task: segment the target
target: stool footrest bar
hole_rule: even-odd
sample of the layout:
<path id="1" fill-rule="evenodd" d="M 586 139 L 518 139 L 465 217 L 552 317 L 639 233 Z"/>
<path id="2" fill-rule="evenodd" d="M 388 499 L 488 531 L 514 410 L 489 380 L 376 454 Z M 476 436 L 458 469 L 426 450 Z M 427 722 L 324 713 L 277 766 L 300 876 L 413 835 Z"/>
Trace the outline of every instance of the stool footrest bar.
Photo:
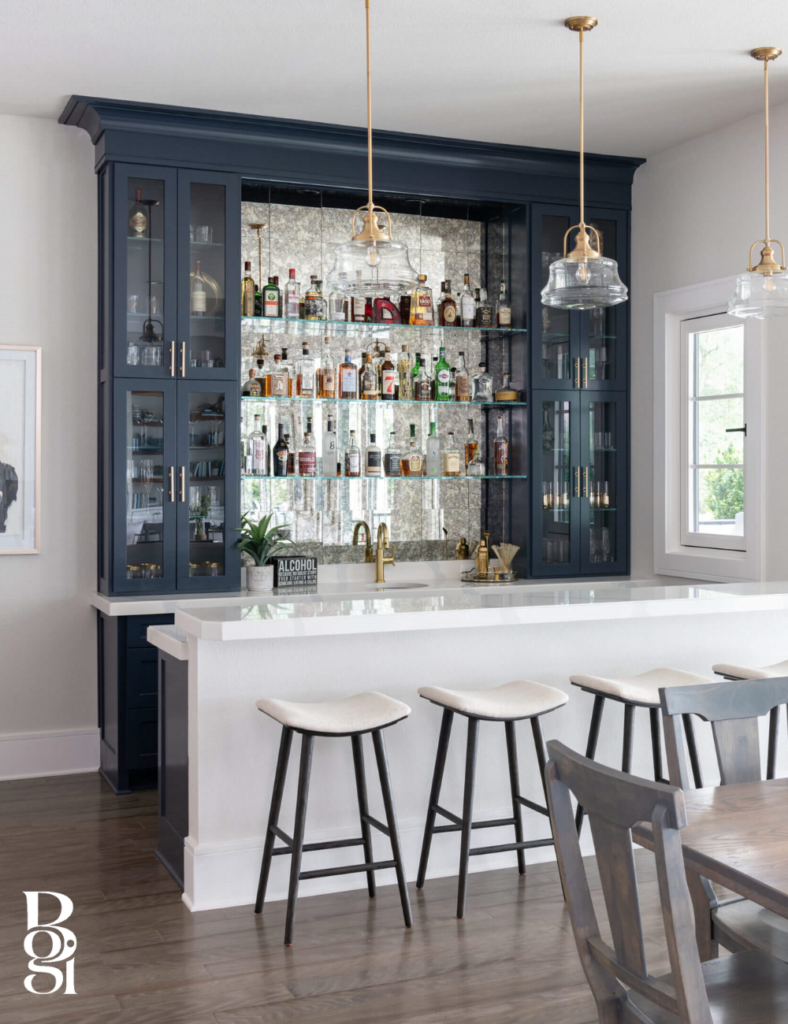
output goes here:
<path id="1" fill-rule="evenodd" d="M 362 837 L 348 839 L 303 844 L 303 852 L 317 851 L 364 845 Z"/>
<path id="2" fill-rule="evenodd" d="M 469 856 L 484 855 L 497 852 L 507 852 L 538 847 L 555 845 L 553 839 L 517 842 L 486 847 L 474 848 L 470 849 Z"/>
<path id="3" fill-rule="evenodd" d="M 390 836 L 390 830 L 388 827 L 368 813 L 365 813 L 362 817 L 363 822 L 374 827 L 387 836 Z"/>
<path id="4" fill-rule="evenodd" d="M 515 820 L 512 816 L 511 818 L 497 819 L 472 823 L 471 829 L 498 827 L 509 826 L 515 824 Z M 439 826 L 434 827 L 433 832 L 438 833 L 452 832 L 461 830 L 462 824 L 460 820 L 460 823 L 455 825 Z"/>
<path id="5" fill-rule="evenodd" d="M 520 795 L 516 795 L 515 800 L 520 804 L 536 812 L 549 817 L 549 810 L 544 806 L 538 804 Z"/>
<path id="6" fill-rule="evenodd" d="M 299 874 L 299 879 L 302 880 L 332 876 L 343 874 L 362 872 L 392 868 L 396 868 L 396 861 L 390 860 L 388 861 L 367 863 L 356 865 L 347 865 L 317 870 L 306 871 Z"/>

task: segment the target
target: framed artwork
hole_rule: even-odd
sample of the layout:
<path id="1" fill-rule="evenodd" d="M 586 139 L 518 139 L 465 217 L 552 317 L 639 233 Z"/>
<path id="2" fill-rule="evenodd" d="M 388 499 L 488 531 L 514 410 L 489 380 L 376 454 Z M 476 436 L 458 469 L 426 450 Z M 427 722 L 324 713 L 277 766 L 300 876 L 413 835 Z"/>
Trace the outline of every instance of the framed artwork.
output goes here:
<path id="1" fill-rule="evenodd" d="M 40 549 L 41 406 L 41 347 L 0 345 L 0 555 L 23 554 L 38 554 Z"/>

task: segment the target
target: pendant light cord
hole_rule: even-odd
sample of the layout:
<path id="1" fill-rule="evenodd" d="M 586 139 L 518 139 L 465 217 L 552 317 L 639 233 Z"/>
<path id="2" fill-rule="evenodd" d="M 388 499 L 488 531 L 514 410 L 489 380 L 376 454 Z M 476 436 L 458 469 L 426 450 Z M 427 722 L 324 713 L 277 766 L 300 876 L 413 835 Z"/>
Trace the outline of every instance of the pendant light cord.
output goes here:
<path id="1" fill-rule="evenodd" d="M 584 30 L 580 27 L 579 36 L 579 53 L 580 87 L 579 122 L 580 130 L 580 225 L 584 228 L 584 114 L 584 64 L 583 60 L 584 54 L 583 46 L 584 42 Z"/>
<path id="2" fill-rule="evenodd" d="M 370 0 L 365 0 L 366 16 L 366 53 L 367 75 L 367 118 L 368 156 L 368 192 L 370 213 L 373 207 L 372 143 L 371 95 L 371 70 L 370 47 Z"/>
<path id="3" fill-rule="evenodd" d="M 770 195 L 769 172 L 769 105 L 768 72 L 769 60 L 764 60 L 764 93 L 765 115 L 765 243 L 768 247 L 770 243 Z"/>

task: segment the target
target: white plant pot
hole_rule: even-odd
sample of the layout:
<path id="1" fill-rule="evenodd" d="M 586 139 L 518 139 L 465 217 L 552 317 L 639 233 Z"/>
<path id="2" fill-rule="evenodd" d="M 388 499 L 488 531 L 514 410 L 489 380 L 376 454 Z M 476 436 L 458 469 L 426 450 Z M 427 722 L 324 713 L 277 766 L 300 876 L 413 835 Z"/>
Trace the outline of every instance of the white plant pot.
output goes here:
<path id="1" fill-rule="evenodd" d="M 247 589 L 249 593 L 258 593 L 272 591 L 273 587 L 274 571 L 273 565 L 267 565 L 259 566 L 255 565 L 247 567 L 246 571 Z"/>

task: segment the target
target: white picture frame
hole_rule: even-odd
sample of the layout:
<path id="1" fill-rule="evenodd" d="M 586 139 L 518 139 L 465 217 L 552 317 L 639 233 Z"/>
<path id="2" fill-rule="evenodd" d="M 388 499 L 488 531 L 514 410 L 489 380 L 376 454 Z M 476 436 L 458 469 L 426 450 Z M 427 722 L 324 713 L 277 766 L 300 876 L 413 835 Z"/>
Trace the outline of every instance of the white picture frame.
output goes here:
<path id="1" fill-rule="evenodd" d="M 0 555 L 40 554 L 41 482 L 41 371 L 42 351 L 40 346 L 0 345 Z"/>

